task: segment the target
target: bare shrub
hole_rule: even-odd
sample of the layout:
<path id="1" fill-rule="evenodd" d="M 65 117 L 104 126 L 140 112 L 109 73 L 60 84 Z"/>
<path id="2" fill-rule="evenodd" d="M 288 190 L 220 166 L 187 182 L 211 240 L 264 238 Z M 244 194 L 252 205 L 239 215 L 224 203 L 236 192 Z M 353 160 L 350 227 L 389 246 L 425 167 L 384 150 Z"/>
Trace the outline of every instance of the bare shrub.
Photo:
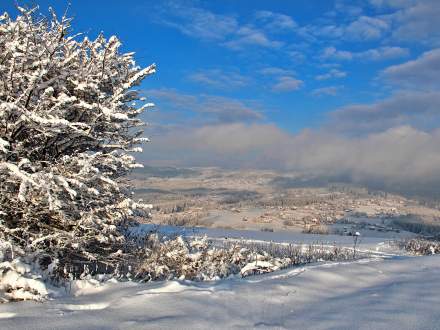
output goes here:
<path id="1" fill-rule="evenodd" d="M 289 220 L 284 220 L 283 223 L 284 226 L 295 226 L 295 222 L 293 220 L 287 219 Z"/>
<path id="2" fill-rule="evenodd" d="M 328 235 L 329 233 L 329 231 L 327 227 L 322 225 L 308 225 L 303 228 L 302 233 L 311 234 Z"/>
<path id="3" fill-rule="evenodd" d="M 392 224 L 400 229 L 418 234 L 427 235 L 436 237 L 440 237 L 440 222 L 438 223 L 427 222 L 417 217 L 412 216 L 404 217 L 403 216 L 396 219 L 393 219 Z"/>
<path id="4" fill-rule="evenodd" d="M 174 226 L 185 226 L 192 227 L 201 225 L 201 219 L 207 216 L 209 212 L 203 211 L 197 212 L 185 212 L 165 214 L 155 214 L 152 219 L 157 223 Z"/>

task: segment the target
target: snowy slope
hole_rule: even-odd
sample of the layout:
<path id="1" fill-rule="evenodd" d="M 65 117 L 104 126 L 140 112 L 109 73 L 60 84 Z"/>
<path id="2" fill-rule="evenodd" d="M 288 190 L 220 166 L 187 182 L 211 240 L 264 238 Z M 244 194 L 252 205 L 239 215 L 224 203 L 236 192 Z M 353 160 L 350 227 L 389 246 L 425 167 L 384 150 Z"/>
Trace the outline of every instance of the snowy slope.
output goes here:
<path id="1" fill-rule="evenodd" d="M 77 297 L 67 297 L 44 303 L 25 302 L 0 305 L 0 329 L 155 329 L 160 328 L 199 329 L 258 328 L 293 329 L 440 329 L 440 256 L 425 257 L 402 257 L 385 260 L 365 260 L 354 263 L 314 265 L 243 279 L 234 278 L 213 283 L 188 283 L 175 281 L 145 284 L 123 283 L 109 283 L 99 288 L 82 290 L 84 294 Z"/>
<path id="2" fill-rule="evenodd" d="M 296 244 L 300 243 L 309 244 L 319 243 L 349 247 L 353 246 L 353 236 L 307 234 L 297 232 L 287 231 L 266 232 L 262 231 L 213 228 L 196 227 L 192 228 L 185 227 L 145 224 L 130 228 L 131 235 L 141 237 L 145 236 L 148 232 L 157 230 L 163 234 L 171 235 L 180 235 L 188 237 L 193 236 L 206 236 L 213 239 L 220 238 L 236 239 L 248 241 L 252 240 L 272 242 L 283 243 L 291 243 Z M 362 236 L 359 242 L 360 249 L 375 249 L 377 245 L 388 241 L 401 239 L 408 236 L 399 236 L 386 238 L 380 237 Z"/>

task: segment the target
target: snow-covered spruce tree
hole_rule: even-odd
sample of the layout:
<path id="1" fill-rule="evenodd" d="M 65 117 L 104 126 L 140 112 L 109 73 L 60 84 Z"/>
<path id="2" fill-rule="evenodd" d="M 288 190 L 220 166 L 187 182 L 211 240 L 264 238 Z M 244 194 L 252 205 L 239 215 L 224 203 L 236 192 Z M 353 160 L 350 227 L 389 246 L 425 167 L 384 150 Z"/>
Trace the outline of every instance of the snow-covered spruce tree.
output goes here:
<path id="1" fill-rule="evenodd" d="M 30 10 L 19 8 L 19 16 L 14 20 L 6 13 L 0 16 L 0 239 L 11 243 L 13 248 L 35 255 L 43 268 L 57 260 L 56 275 L 60 276 L 73 265 L 92 260 L 98 263 L 110 263 L 119 256 L 125 240 L 120 230 L 136 212 L 146 212 L 149 206 L 130 200 L 121 179 L 132 168 L 138 166 L 130 152 L 141 151 L 137 145 L 145 140 L 139 127 L 144 124 L 137 116 L 152 105 L 145 102 L 134 89 L 145 77 L 155 72 L 154 64 L 142 70 L 134 64 L 133 53 L 120 53 L 120 41 L 114 36 L 107 40 L 101 34 L 94 40 L 70 34 L 70 19 L 63 17 L 59 20 L 54 13 L 49 19 L 38 15 L 35 9 Z"/>

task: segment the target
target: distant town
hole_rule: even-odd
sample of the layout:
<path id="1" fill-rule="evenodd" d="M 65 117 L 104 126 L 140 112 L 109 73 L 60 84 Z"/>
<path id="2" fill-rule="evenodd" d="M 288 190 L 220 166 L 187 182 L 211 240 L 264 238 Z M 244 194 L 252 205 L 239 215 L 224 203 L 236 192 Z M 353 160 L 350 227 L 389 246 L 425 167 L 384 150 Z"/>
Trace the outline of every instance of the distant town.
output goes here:
<path id="1" fill-rule="evenodd" d="M 136 196 L 146 202 L 154 201 L 151 218 L 142 220 L 158 224 L 270 231 L 293 231 L 316 234 L 334 234 L 349 235 L 355 231 L 368 232 L 368 235 L 391 236 L 405 232 L 417 234 L 436 235 L 440 228 L 440 210 L 424 202 L 381 191 L 373 191 L 362 187 L 341 183 L 318 182 L 304 179 L 291 175 L 287 176 L 271 171 L 228 171 L 215 168 L 194 168 L 188 169 L 147 167 L 135 173 L 130 183 Z"/>

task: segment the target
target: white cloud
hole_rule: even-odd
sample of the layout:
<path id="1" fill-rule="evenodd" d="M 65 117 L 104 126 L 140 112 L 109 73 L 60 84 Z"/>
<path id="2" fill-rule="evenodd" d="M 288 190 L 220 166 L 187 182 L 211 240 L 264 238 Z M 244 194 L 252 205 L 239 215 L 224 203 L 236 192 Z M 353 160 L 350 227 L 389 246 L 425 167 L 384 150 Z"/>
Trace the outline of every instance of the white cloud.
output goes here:
<path id="1" fill-rule="evenodd" d="M 183 6 L 173 3 L 166 7 L 166 11 L 160 15 L 154 17 L 154 19 L 160 23 L 177 29 L 183 33 L 191 37 L 212 40 L 223 40 L 229 35 L 234 33 L 238 27 L 238 21 L 232 16 L 215 14 L 210 11 L 200 8 Z"/>
<path id="2" fill-rule="evenodd" d="M 373 6 L 380 7 L 386 7 L 403 8 L 413 4 L 417 2 L 417 0 L 370 0 L 370 2 Z"/>
<path id="3" fill-rule="evenodd" d="M 251 106 L 245 101 L 220 96 L 203 94 L 198 96 L 182 93 L 173 89 L 152 89 L 145 92 L 155 102 L 160 113 L 164 114 L 168 112 L 180 112 L 184 111 L 193 113 L 193 117 L 190 117 L 192 121 L 187 124 L 193 125 L 197 124 L 216 123 L 248 122 L 257 121 L 263 119 L 264 117 L 261 111 L 257 110 L 255 106 Z"/>
<path id="4" fill-rule="evenodd" d="M 381 47 L 374 49 L 370 49 L 363 52 L 355 53 L 354 56 L 364 60 L 377 61 L 386 60 L 405 57 L 409 55 L 409 51 L 407 48 L 395 47 L 383 46 L 385 47 Z"/>
<path id="5" fill-rule="evenodd" d="M 335 11 L 335 15 L 338 13 L 342 14 L 345 16 L 350 15 L 348 16 L 359 17 L 363 13 L 363 9 L 360 5 L 356 5 L 352 0 L 350 4 L 345 1 L 337 0 L 336 0 L 334 9 Z"/>
<path id="6" fill-rule="evenodd" d="M 397 126 L 402 126 L 410 125 L 420 129 L 432 129 L 440 125 L 440 92 L 417 92 L 401 91 L 383 100 L 370 104 L 356 104 L 343 107 L 331 113 L 331 125 L 332 129 L 356 135 L 382 131 Z"/>
<path id="7" fill-rule="evenodd" d="M 329 87 L 325 87 L 314 89 L 311 94 L 317 96 L 336 96 L 343 87 L 344 86 L 327 86 Z"/>
<path id="8" fill-rule="evenodd" d="M 325 59 L 342 60 L 350 60 L 357 59 L 365 61 L 382 61 L 399 58 L 405 57 L 409 55 L 409 51 L 407 48 L 397 47 L 384 46 L 379 48 L 371 49 L 359 52 L 352 52 L 344 50 L 339 50 L 334 47 L 328 47 L 324 49 L 321 58 Z"/>
<path id="9" fill-rule="evenodd" d="M 330 12 L 325 23 L 308 26 L 307 30 L 315 36 L 336 39 L 340 39 L 359 42 L 381 40 L 408 41 L 415 42 L 432 47 L 440 46 L 440 1 L 436 0 L 370 0 L 369 2 L 373 7 L 373 11 L 374 15 L 369 16 L 361 15 L 363 9 L 347 1 L 336 2 L 334 10 Z M 359 16 L 355 20 L 350 20 L 353 16 Z M 364 9 L 372 9 L 367 7 L 365 3 L 363 5 Z M 348 23 L 340 23 L 348 20 Z M 357 15 L 353 15 L 356 11 Z"/>
<path id="10" fill-rule="evenodd" d="M 363 41 L 367 40 L 376 40 L 381 38 L 389 28 L 389 24 L 385 21 L 379 18 L 365 16 L 361 16 L 355 21 L 349 24 L 345 29 L 344 34 L 346 38 L 351 39 Z"/>
<path id="11" fill-rule="evenodd" d="M 160 88 L 162 89 L 151 89 L 146 91 L 146 94 L 154 99 L 158 99 L 177 105 L 182 108 L 191 108 L 197 101 L 197 96 L 181 93 L 176 90 L 172 89 Z"/>
<path id="12" fill-rule="evenodd" d="M 332 24 L 333 25 L 317 26 L 310 26 L 309 29 L 313 35 L 319 38 L 325 37 L 330 38 L 342 38 L 344 35 L 344 27 Z"/>
<path id="13" fill-rule="evenodd" d="M 277 92 L 285 92 L 294 91 L 299 89 L 303 86 L 304 82 L 301 80 L 295 77 L 296 73 L 295 71 L 278 67 L 268 67 L 261 69 L 257 72 L 266 77 L 268 77 L 273 81 L 272 91 Z"/>
<path id="14" fill-rule="evenodd" d="M 208 115 L 210 114 L 215 116 L 219 122 L 242 122 L 255 121 L 263 119 L 263 115 L 252 107 L 244 103 L 243 101 L 220 96 L 205 96 L 201 97 L 202 101 L 199 105 L 198 111 L 204 113 Z"/>
<path id="15" fill-rule="evenodd" d="M 370 0 L 370 2 L 376 9 L 381 10 L 385 13 L 384 18 L 395 27 L 392 32 L 392 36 L 395 40 L 406 41 L 413 41 L 428 45 L 434 45 L 438 46 L 440 43 L 440 22 L 438 18 L 440 15 L 440 2 L 437 0 Z M 390 13 L 390 9 L 395 10 Z"/>
<path id="16" fill-rule="evenodd" d="M 258 29 L 252 26 L 248 25 L 249 26 L 244 26 L 238 29 L 234 38 L 222 44 L 229 48 L 236 50 L 241 50 L 248 46 L 257 46 L 267 48 L 277 48 L 281 47 L 285 43 L 275 40 L 271 40 L 264 31 Z"/>
<path id="17" fill-rule="evenodd" d="M 266 67 L 258 71 L 260 74 L 267 75 L 271 76 L 272 75 L 276 75 L 274 76 L 281 75 L 294 75 L 296 74 L 295 71 L 278 67 Z"/>
<path id="18" fill-rule="evenodd" d="M 310 26 L 309 29 L 316 37 L 324 37 L 336 39 L 341 39 L 353 41 L 369 41 L 381 39 L 390 29 L 389 23 L 385 20 L 378 17 L 361 16 L 347 24 L 339 24 L 337 23 L 331 24 Z"/>
<path id="19" fill-rule="evenodd" d="M 318 75 L 314 78 L 317 80 L 326 80 L 334 78 L 342 78 L 347 76 L 347 73 L 338 69 L 333 68 L 331 70 L 324 74 Z"/>
<path id="20" fill-rule="evenodd" d="M 211 41 L 218 42 L 219 44 L 234 50 L 242 50 L 250 46 L 269 48 L 278 48 L 283 46 L 283 42 L 271 39 L 268 33 L 281 29 L 291 29 L 296 23 L 289 16 L 265 11 L 260 12 L 256 17 L 265 22 L 260 28 L 250 24 L 241 24 L 234 15 L 226 15 L 218 14 L 206 9 L 190 6 L 184 6 L 178 3 L 172 2 L 162 7 L 152 19 L 156 22 L 177 29 L 182 33 L 191 37 Z"/>
<path id="21" fill-rule="evenodd" d="M 262 24 L 264 24 L 265 29 L 267 29 L 273 32 L 294 31 L 299 25 L 289 16 L 284 14 L 276 13 L 269 11 L 265 10 L 263 11 L 257 11 L 255 15 L 257 20 Z"/>
<path id="22" fill-rule="evenodd" d="M 234 71 L 230 71 L 217 69 L 210 69 L 208 70 L 200 70 L 193 73 L 188 76 L 189 79 L 195 82 L 212 87 L 223 89 L 235 88 L 244 87 L 250 83 L 250 79 Z"/>
<path id="23" fill-rule="evenodd" d="M 255 124 L 251 125 L 237 124 L 229 124 L 178 130 L 156 138 L 148 149 L 148 160 L 154 159 L 180 166 L 213 166 L 263 168 L 290 170 L 303 174 L 318 175 L 330 178 L 335 176 L 348 178 L 355 182 L 368 183 L 379 182 L 383 185 L 429 185 L 436 186 L 440 181 L 440 155 L 437 150 L 440 140 L 440 129 L 428 133 L 406 126 L 395 127 L 379 133 L 373 133 L 363 137 L 354 139 L 323 132 L 305 131 L 295 135 L 283 131 L 273 125 Z"/>
<path id="24" fill-rule="evenodd" d="M 297 90 L 301 88 L 304 82 L 300 80 L 290 76 L 281 76 L 277 78 L 277 82 L 273 85 L 272 90 L 276 92 L 286 92 L 293 91 Z"/>
<path id="25" fill-rule="evenodd" d="M 435 50 L 427 51 L 415 60 L 412 60 L 405 63 L 389 67 L 382 72 L 382 76 L 391 81 L 397 84 L 405 86 L 409 86 L 417 88 L 438 88 L 440 85 L 440 49 L 433 49 Z"/>
<path id="26" fill-rule="evenodd" d="M 289 50 L 291 51 L 286 51 L 286 53 L 290 58 L 293 62 L 299 63 L 303 63 L 305 61 L 306 57 L 302 52 L 294 50 Z"/>
<path id="27" fill-rule="evenodd" d="M 325 59 L 344 60 L 352 60 L 353 58 L 353 53 L 349 51 L 345 51 L 339 50 L 332 46 L 330 47 L 326 47 L 323 51 L 321 57 Z"/>

